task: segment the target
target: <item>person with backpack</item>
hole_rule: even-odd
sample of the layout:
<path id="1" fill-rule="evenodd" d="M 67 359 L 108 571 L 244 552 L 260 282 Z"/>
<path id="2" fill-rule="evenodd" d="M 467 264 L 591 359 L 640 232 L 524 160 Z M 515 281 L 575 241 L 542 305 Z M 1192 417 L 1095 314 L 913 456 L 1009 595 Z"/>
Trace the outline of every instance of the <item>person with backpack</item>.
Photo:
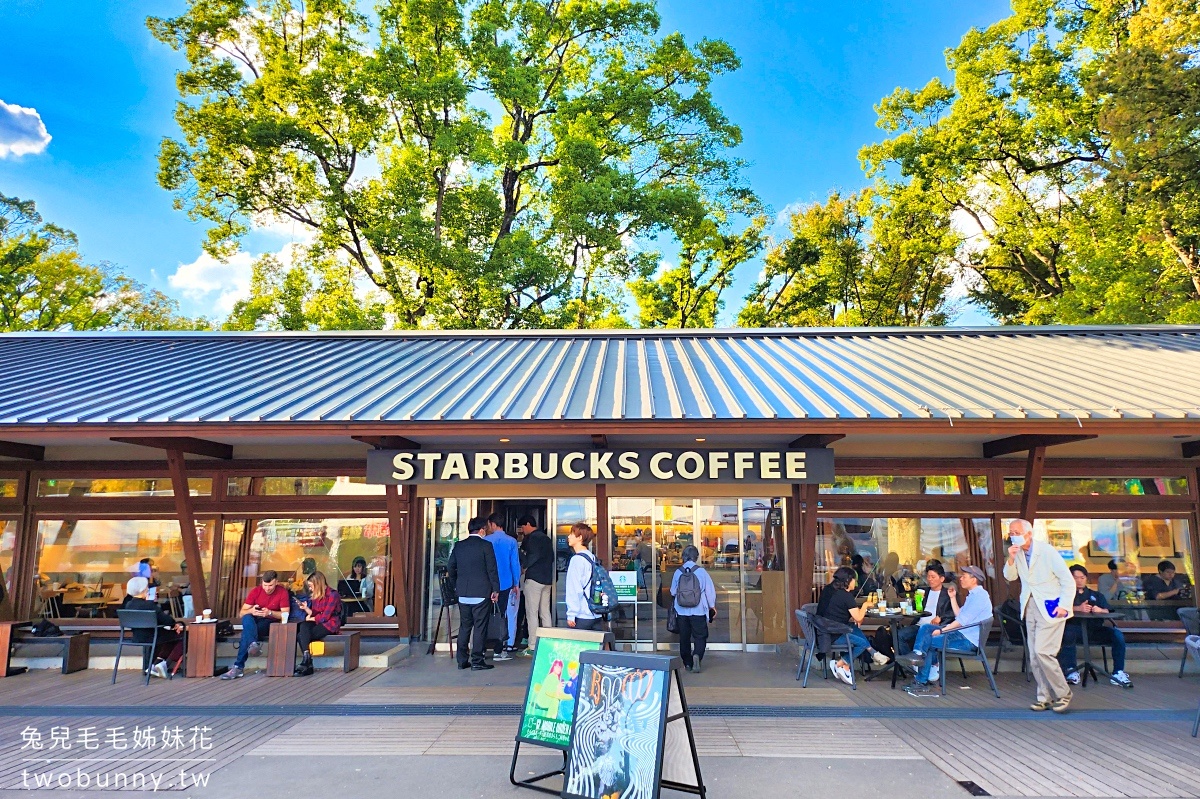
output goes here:
<path id="1" fill-rule="evenodd" d="M 590 545 L 595 536 L 594 532 L 590 526 L 582 522 L 577 522 L 571 528 L 568 534 L 567 541 L 574 554 L 570 558 L 566 575 L 565 598 L 567 609 L 567 623 L 569 627 L 584 630 L 597 630 L 603 617 L 595 606 L 597 592 L 594 583 L 594 574 L 597 570 L 598 563 L 590 551 Z"/>
<path id="2" fill-rule="evenodd" d="M 682 553 L 683 564 L 675 573 L 672 580 L 671 593 L 674 598 L 674 610 L 677 615 L 680 655 L 686 669 L 691 672 L 700 673 L 709 633 L 707 624 L 716 616 L 716 591 L 714 582 L 705 569 L 697 564 L 700 552 L 695 545 L 687 545 Z"/>

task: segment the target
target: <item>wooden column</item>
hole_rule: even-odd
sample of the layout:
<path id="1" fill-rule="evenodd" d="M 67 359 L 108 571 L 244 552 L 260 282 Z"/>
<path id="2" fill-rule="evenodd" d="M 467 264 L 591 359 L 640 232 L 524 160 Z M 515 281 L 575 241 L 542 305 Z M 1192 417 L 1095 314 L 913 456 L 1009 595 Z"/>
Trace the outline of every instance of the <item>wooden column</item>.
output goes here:
<path id="1" fill-rule="evenodd" d="M 34 473 L 26 471 L 24 475 L 23 492 L 23 506 L 12 554 L 12 575 L 10 604 L 12 608 L 14 620 L 28 619 L 32 613 L 34 602 L 34 593 L 37 589 L 38 545 L 38 538 L 33 507 L 38 478 Z"/>
<path id="2" fill-rule="evenodd" d="M 1026 468 L 1024 486 L 1021 503 L 1021 513 L 1020 517 L 1032 523 L 1036 515 L 1041 482 L 1045 458 L 1045 446 L 1034 446 L 1029 449 Z"/>
<path id="3" fill-rule="evenodd" d="M 409 594 L 409 535 L 399 489 L 397 485 L 385 485 L 385 492 L 389 529 L 389 547 L 390 551 L 394 601 L 399 634 L 403 639 L 412 636 Z"/>
<path id="4" fill-rule="evenodd" d="M 607 569 L 612 567 L 612 546 L 607 491 L 606 484 L 598 483 L 596 487 L 596 510 L 597 518 L 596 535 L 597 539 L 596 550 L 596 557 Z"/>
<path id="5" fill-rule="evenodd" d="M 211 603 L 211 598 L 207 589 L 204 566 L 196 533 L 195 520 L 183 452 L 176 450 L 166 450 L 168 466 L 172 484 L 175 504 L 180 526 L 185 556 L 189 564 L 196 564 L 189 567 L 189 577 L 193 598 L 207 599 Z M 202 607 L 213 607 L 212 603 Z"/>
<path id="6" fill-rule="evenodd" d="M 786 565 L 788 576 L 788 627 L 792 635 L 801 635 L 795 616 L 795 611 L 808 602 L 812 594 L 813 566 L 815 557 L 816 519 L 816 486 L 791 485 L 791 495 L 786 498 L 785 511 L 785 523 Z"/>
<path id="7" fill-rule="evenodd" d="M 424 509 L 424 502 L 417 498 L 417 485 L 410 485 L 405 489 L 408 500 L 407 522 L 408 526 L 409 569 L 408 574 L 412 577 L 408 581 L 409 594 L 408 598 L 411 636 L 420 636 L 424 629 L 423 613 L 425 605 L 425 598 L 423 594 L 424 582 L 428 573 L 426 567 L 426 543 Z"/>
<path id="8" fill-rule="evenodd" d="M 223 575 L 223 566 L 224 528 L 225 516 L 219 516 L 215 521 L 213 532 L 212 549 L 209 573 L 209 592 L 210 600 L 207 607 L 212 608 L 218 616 L 220 586 Z"/>

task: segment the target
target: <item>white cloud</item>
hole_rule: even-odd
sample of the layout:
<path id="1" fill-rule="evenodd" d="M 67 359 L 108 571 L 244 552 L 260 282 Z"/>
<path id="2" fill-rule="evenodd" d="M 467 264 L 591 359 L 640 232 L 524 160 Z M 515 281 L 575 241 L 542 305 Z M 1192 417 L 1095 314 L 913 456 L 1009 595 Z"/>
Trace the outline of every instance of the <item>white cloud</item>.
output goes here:
<path id="1" fill-rule="evenodd" d="M 191 263 L 181 264 L 167 279 L 170 286 L 193 306 L 187 312 L 205 315 L 211 318 L 222 319 L 230 313 L 237 301 L 249 295 L 253 264 L 264 255 L 271 254 L 286 268 L 293 264 L 300 248 L 296 244 L 288 243 L 277 252 L 253 254 L 245 252 L 239 252 L 224 260 L 217 259 L 205 252 Z"/>
<path id="2" fill-rule="evenodd" d="M 0 99 L 0 159 L 10 156 L 21 156 L 40 153 L 45 150 L 52 138 L 49 134 L 39 114 L 35 109 L 7 103 Z"/>

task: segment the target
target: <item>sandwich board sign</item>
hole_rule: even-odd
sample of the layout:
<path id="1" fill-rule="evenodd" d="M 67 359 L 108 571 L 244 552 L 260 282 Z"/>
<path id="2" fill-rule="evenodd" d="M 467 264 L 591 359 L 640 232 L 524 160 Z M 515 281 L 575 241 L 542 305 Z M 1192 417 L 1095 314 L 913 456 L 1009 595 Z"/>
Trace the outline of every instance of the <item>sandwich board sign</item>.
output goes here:
<path id="1" fill-rule="evenodd" d="M 521 780 L 516 780 L 517 759 L 522 743 L 557 749 L 566 752 L 576 701 L 581 656 L 586 652 L 597 650 L 613 640 L 611 633 L 559 628 L 537 628 L 537 641 L 510 770 L 511 784 L 557 795 L 558 791 L 534 784 L 548 777 L 561 774 L 559 770 Z"/>
<path id="2" fill-rule="evenodd" d="M 680 679 L 681 660 L 668 656 L 593 651 L 581 653 L 578 693 L 564 775 L 563 799 L 609 799 L 613 796 L 658 799 L 662 787 L 706 797 L 685 697 Z"/>

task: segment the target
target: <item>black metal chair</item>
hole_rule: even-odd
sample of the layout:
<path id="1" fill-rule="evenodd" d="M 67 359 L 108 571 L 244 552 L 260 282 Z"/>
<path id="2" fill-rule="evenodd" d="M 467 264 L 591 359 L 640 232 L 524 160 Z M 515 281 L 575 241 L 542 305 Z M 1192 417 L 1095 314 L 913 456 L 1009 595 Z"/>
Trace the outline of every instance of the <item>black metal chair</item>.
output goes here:
<path id="1" fill-rule="evenodd" d="M 1190 653 L 1194 660 L 1200 665 L 1200 635 L 1190 635 L 1185 638 L 1185 653 Z M 1200 707 L 1198 707 L 1197 714 L 1193 724 L 1192 737 L 1197 737 L 1198 732 L 1200 732 Z"/>
<path id="2" fill-rule="evenodd" d="M 150 668 L 157 645 L 159 628 L 156 611 L 148 610 L 137 610 L 119 609 L 117 613 L 120 631 L 112 681 L 115 685 L 123 647 L 127 645 L 143 648 L 143 668 L 148 686 L 151 677 Z M 153 630 L 153 636 L 151 642 L 139 642 L 132 639 L 132 633 L 136 630 Z M 130 631 L 130 637 L 126 639 L 126 631 Z"/>
<path id="3" fill-rule="evenodd" d="M 1012 628 L 1018 631 L 1022 649 L 1022 670 L 1025 674 L 1025 681 L 1029 682 L 1031 678 L 1031 673 L 1028 667 L 1029 659 L 1026 632 L 1023 620 L 1008 613 L 1000 607 L 996 607 L 993 613 L 993 618 L 1000 631 L 996 660 L 992 673 L 998 674 L 1001 656 L 1010 643 L 1008 632 Z M 986 638 L 981 637 L 981 641 L 986 645 Z"/>
<path id="4" fill-rule="evenodd" d="M 956 657 L 959 661 L 965 679 L 966 675 L 964 658 L 973 658 L 979 661 L 983 667 L 991 688 L 998 699 L 1000 695 L 985 651 L 985 645 L 993 623 L 993 618 L 987 618 L 974 624 L 956 628 L 956 631 L 978 628 L 981 645 L 970 649 L 957 648 L 949 646 L 939 648 L 939 678 L 941 695 L 945 696 L 946 670 L 946 657 Z"/>
<path id="5" fill-rule="evenodd" d="M 1196 636 L 1200 636 L 1200 609 L 1189 607 L 1184 607 L 1177 610 L 1178 615 L 1185 628 L 1187 637 Z M 1189 654 L 1187 646 L 1185 646 L 1181 660 L 1179 674 L 1179 678 L 1183 677 L 1185 667 Z"/>
<path id="6" fill-rule="evenodd" d="M 803 639 L 796 679 L 801 680 L 803 676 L 802 687 L 806 688 L 812 659 L 818 645 L 818 637 L 810 608 L 815 609 L 815 604 L 810 603 L 795 611 L 796 617 L 802 633 Z"/>
<path id="7" fill-rule="evenodd" d="M 825 679 L 828 679 L 830 661 L 835 656 L 844 654 L 849 660 L 852 690 L 857 690 L 857 682 L 855 674 L 855 663 L 851 657 L 853 650 L 849 635 L 855 630 L 852 626 L 840 623 L 818 616 L 814 613 L 810 615 L 815 629 L 819 651 L 823 652 L 825 656 L 823 667 Z"/>

